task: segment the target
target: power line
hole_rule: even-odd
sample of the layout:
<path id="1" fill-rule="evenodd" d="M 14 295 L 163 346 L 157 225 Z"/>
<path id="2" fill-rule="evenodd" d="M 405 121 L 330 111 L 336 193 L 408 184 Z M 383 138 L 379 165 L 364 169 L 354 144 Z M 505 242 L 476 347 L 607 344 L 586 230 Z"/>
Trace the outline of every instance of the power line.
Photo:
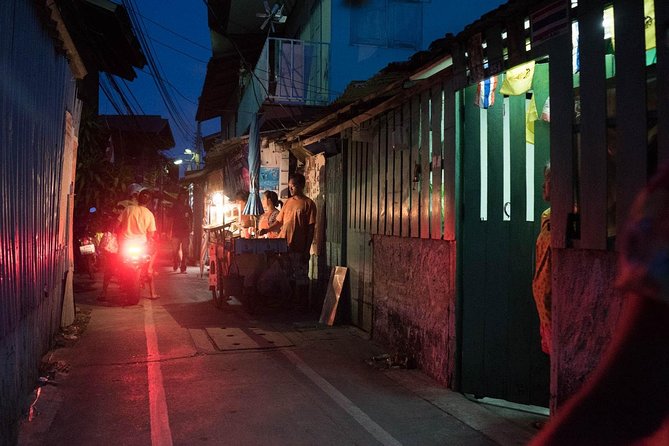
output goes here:
<path id="1" fill-rule="evenodd" d="M 167 80 L 162 78 L 161 79 L 161 80 L 171 87 L 178 95 L 188 102 L 194 105 L 199 105 L 194 101 L 185 96 L 182 92 L 180 92 L 176 86 Z M 156 77 L 153 73 L 140 69 L 137 70 L 140 71 L 152 77 Z"/>
<path id="2" fill-rule="evenodd" d="M 130 18 L 133 23 L 138 39 L 142 45 L 150 71 L 154 74 L 153 79 L 159 93 L 168 111 L 176 126 L 187 140 L 194 132 L 179 105 L 175 103 L 164 83 L 163 78 L 160 74 L 162 70 L 159 61 L 154 58 L 152 48 L 147 37 L 143 23 L 139 17 L 133 0 L 122 0 L 129 13 Z"/>
<path id="3" fill-rule="evenodd" d="M 208 62 L 204 60 L 195 57 L 187 53 L 173 47 L 161 41 L 150 36 L 149 35 L 149 39 L 156 43 L 165 47 L 173 51 L 183 55 L 191 59 L 204 64 L 207 64 Z"/>
<path id="4" fill-rule="evenodd" d="M 145 16 L 138 12 L 136 13 L 148 21 L 161 28 L 171 33 L 196 46 L 211 52 L 211 49 L 199 43 L 194 41 L 183 35 Z"/>
<path id="5" fill-rule="evenodd" d="M 132 91 L 129 87 L 125 79 L 121 79 L 123 84 L 130 95 L 135 101 L 139 109 L 142 114 L 146 114 L 141 106 L 140 102 L 137 99 L 132 92 Z"/>

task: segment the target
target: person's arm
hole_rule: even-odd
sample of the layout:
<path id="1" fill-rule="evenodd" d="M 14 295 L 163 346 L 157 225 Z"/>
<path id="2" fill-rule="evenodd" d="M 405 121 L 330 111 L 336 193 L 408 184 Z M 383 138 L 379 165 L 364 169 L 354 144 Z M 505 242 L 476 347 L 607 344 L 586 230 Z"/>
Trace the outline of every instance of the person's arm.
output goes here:
<path id="1" fill-rule="evenodd" d="M 268 232 L 278 231 L 281 227 L 282 226 L 282 222 L 277 219 L 274 223 L 270 224 L 268 224 L 268 226 L 266 229 L 260 230 L 263 231 L 261 234 L 262 235 Z"/>
<path id="2" fill-rule="evenodd" d="M 308 257 L 309 256 L 312 243 L 313 243 L 315 228 L 315 224 L 309 224 L 306 228 L 306 246 L 307 252 L 305 253 Z"/>
<path id="3" fill-rule="evenodd" d="M 306 247 L 307 251 L 305 254 L 309 256 L 312 243 L 313 243 L 315 231 L 316 218 L 317 212 L 315 203 L 312 200 L 310 203 L 308 224 L 306 228 Z"/>
<path id="4" fill-rule="evenodd" d="M 270 232 L 278 232 L 281 228 L 283 224 L 284 212 L 286 205 L 284 205 L 279 212 L 274 222 L 270 224 L 268 218 L 268 227 L 259 231 L 259 235 L 263 235 Z"/>

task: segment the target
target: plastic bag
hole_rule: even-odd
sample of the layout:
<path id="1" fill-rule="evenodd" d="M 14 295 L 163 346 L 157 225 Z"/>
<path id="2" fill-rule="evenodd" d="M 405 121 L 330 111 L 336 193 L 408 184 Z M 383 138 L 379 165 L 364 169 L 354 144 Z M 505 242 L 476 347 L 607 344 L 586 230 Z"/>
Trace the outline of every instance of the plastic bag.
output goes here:
<path id="1" fill-rule="evenodd" d="M 527 63 L 514 67 L 506 71 L 500 92 L 501 94 L 513 96 L 523 94 L 531 89 L 532 85 L 533 77 L 536 62 L 532 61 Z"/>
<path id="2" fill-rule="evenodd" d="M 99 248 L 103 251 L 110 253 L 118 253 L 118 242 L 117 238 L 115 234 L 111 232 L 105 232 L 102 237 L 100 241 Z"/>

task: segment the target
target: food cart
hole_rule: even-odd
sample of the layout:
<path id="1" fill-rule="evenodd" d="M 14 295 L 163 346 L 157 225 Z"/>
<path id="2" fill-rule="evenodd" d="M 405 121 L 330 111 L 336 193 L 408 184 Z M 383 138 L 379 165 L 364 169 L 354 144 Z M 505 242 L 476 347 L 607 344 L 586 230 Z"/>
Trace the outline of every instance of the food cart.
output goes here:
<path id="1" fill-rule="evenodd" d="M 223 195 L 217 193 L 212 196 L 209 203 L 208 216 L 209 223 L 203 226 L 209 265 L 209 288 L 212 293 L 212 298 L 217 308 L 222 308 L 228 301 L 233 296 L 250 309 L 255 309 L 259 302 L 256 290 L 257 281 L 272 262 L 277 259 L 279 265 L 284 265 L 280 255 L 287 251 L 286 239 L 254 238 L 249 237 L 255 231 L 242 231 L 237 225 L 239 210 L 227 202 Z M 242 233 L 249 238 L 241 237 Z"/>

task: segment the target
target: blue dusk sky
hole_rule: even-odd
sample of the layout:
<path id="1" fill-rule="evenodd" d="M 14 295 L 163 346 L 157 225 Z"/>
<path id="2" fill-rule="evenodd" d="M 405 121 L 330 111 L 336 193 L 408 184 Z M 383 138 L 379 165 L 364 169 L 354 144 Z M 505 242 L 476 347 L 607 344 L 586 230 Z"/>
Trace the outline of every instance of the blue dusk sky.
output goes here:
<path id="1" fill-rule="evenodd" d="M 179 116 L 181 127 L 170 114 L 150 73 L 149 65 L 137 71 L 138 77 L 131 82 L 117 81 L 131 103 L 138 104 L 133 107 L 137 113 L 157 115 L 169 119 L 176 145 L 166 153 L 173 158 L 182 157 L 185 149 L 193 147 L 196 125 L 195 118 L 198 98 L 201 92 L 206 72 L 206 65 L 211 53 L 205 0 L 125 0 L 126 7 L 133 7 L 142 23 L 145 36 L 156 64 Z M 448 3 L 448 16 L 444 21 L 445 26 L 452 29 L 435 30 L 434 35 L 441 36 L 449 32 L 455 34 L 482 15 L 506 2 L 505 0 L 430 0 Z M 116 110 L 101 91 L 100 96 L 100 114 L 117 114 Z M 218 132 L 220 126 L 216 119 L 202 124 L 202 135 Z M 234 1 L 257 2 L 259 12 L 263 10 L 262 0 L 232 0 Z M 102 75 L 100 83 L 107 83 Z M 424 47 L 428 46 L 430 42 L 424 42 Z M 122 102 L 115 98 L 116 103 Z M 330 0 L 336 2 L 343 0 Z"/>

